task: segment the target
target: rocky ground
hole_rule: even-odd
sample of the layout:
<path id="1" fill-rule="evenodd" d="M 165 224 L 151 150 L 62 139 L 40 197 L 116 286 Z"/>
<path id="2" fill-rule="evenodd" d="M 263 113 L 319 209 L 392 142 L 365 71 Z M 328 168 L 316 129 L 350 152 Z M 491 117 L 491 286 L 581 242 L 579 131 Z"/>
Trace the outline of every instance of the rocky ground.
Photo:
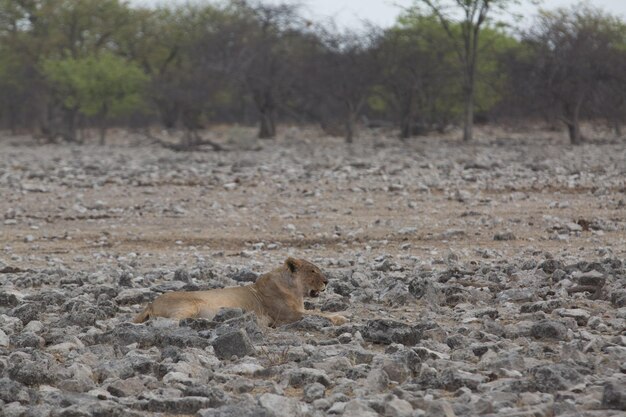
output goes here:
<path id="1" fill-rule="evenodd" d="M 120 132 L 110 147 L 41 145 L 20 137 L 0 137 L 0 416 L 143 416 L 152 415 L 237 416 L 519 416 L 626 416 L 626 142 L 602 142 L 572 147 L 534 132 L 500 137 L 489 131 L 469 146 L 447 138 L 421 138 L 405 144 L 373 133 L 350 147 L 338 140 L 290 129 L 276 141 L 255 141 L 248 131 L 232 129 L 215 138 L 227 151 L 174 152 Z M 287 256 L 305 257 L 319 265 L 331 279 L 330 290 L 307 306 L 328 311 L 341 311 L 352 320 L 339 328 L 316 316 L 275 330 L 258 324 L 254 315 L 226 309 L 213 320 L 153 320 L 140 326 L 129 322 L 145 303 L 165 291 L 242 285 L 282 263 Z"/>

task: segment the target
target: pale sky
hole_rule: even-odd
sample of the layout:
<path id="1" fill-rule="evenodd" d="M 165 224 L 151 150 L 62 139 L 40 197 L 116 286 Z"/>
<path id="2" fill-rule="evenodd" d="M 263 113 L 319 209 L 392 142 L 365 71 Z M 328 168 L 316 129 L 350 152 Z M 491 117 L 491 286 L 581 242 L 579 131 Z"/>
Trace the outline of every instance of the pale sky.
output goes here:
<path id="1" fill-rule="evenodd" d="M 334 17 L 340 25 L 350 26 L 359 25 L 361 21 L 365 19 L 384 27 L 393 25 L 398 15 L 403 9 L 417 4 L 412 0 L 302 0 L 305 8 L 311 11 L 313 16 Z M 527 0 L 521 0 L 520 5 L 510 9 L 516 14 L 522 16 L 522 20 L 514 22 L 522 25 L 531 21 L 539 8 L 550 10 L 561 7 L 569 7 L 580 3 L 580 0 L 540 0 L 538 7 Z M 587 0 L 588 4 L 599 7 L 608 13 L 619 15 L 626 20 L 626 0 Z M 514 18 L 508 15 L 507 21 Z"/>
<path id="2" fill-rule="evenodd" d="M 315 20 L 333 17 L 341 27 L 358 27 L 363 20 L 368 20 L 379 26 L 387 27 L 392 25 L 403 7 L 408 7 L 415 4 L 415 0 L 298 0 L 299 3 L 304 5 L 308 17 Z M 588 4 L 602 8 L 606 12 L 620 16 L 626 20 L 626 0 L 587 0 Z M 528 0 L 521 0 L 521 5 L 511 10 L 524 17 L 520 20 L 509 17 L 504 19 L 510 22 L 522 25 L 528 24 L 538 8 Z M 577 0 L 539 0 L 540 8 L 549 10 L 559 7 L 567 7 L 581 3 Z M 131 4 L 170 4 L 174 2 L 185 3 L 189 0 L 172 0 L 168 1 L 158 0 L 131 0 Z M 264 0 L 270 3 L 279 3 L 279 0 Z M 191 0 L 192 3 L 202 2 L 202 0 Z"/>

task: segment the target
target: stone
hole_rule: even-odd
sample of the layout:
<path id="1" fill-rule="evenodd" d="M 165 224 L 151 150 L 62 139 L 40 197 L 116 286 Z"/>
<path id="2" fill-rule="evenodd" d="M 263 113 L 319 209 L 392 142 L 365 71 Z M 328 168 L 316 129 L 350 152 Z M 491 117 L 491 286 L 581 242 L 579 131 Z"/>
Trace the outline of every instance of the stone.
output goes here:
<path id="1" fill-rule="evenodd" d="M 18 402 L 11 402 L 2 406 L 2 417 L 21 417 L 26 415 L 29 409 Z"/>
<path id="2" fill-rule="evenodd" d="M 300 320 L 283 326 L 282 325 L 281 329 L 288 330 L 311 331 L 319 331 L 324 328 L 328 327 L 333 326 L 332 322 L 328 318 L 320 316 L 312 315 L 307 315 Z"/>
<path id="3" fill-rule="evenodd" d="M 314 382 L 314 383 L 306 385 L 303 389 L 303 400 L 308 403 L 311 403 L 316 400 L 323 398 L 325 394 L 326 387 L 322 384 L 318 382 Z"/>
<path id="4" fill-rule="evenodd" d="M 614 409 L 624 411 L 626 411 L 626 380 L 622 379 L 621 381 L 607 382 L 604 386 L 602 398 L 602 408 L 607 409 Z"/>
<path id="5" fill-rule="evenodd" d="M 557 270 L 563 270 L 565 266 L 562 262 L 554 259 L 547 259 L 539 264 L 538 268 L 542 269 L 546 274 L 552 274 Z"/>
<path id="6" fill-rule="evenodd" d="M 383 369 L 379 368 L 372 368 L 368 373 L 366 377 L 365 384 L 368 390 L 375 393 L 382 392 L 388 389 L 390 382 L 389 377 Z"/>
<path id="7" fill-rule="evenodd" d="M 192 279 L 190 274 L 187 270 L 180 268 L 182 269 L 177 269 L 174 273 L 174 280 L 177 281 L 188 283 L 192 281 Z"/>
<path id="8" fill-rule="evenodd" d="M 426 416 L 431 417 L 456 417 L 453 407 L 447 401 L 441 400 L 436 401 L 431 401 L 428 405 L 426 409 Z"/>
<path id="9" fill-rule="evenodd" d="M 530 335 L 536 339 L 543 340 L 565 340 L 567 336 L 567 328 L 561 323 L 556 321 L 550 320 L 542 320 L 534 324 L 533 324 L 530 330 Z"/>
<path id="10" fill-rule="evenodd" d="M 287 375 L 289 385 L 296 387 L 300 387 L 306 384 L 316 383 L 320 383 L 326 387 L 331 386 L 331 381 L 326 372 L 317 369 L 309 368 L 298 368 L 290 371 Z"/>
<path id="11" fill-rule="evenodd" d="M 16 401 L 23 404 L 28 404 L 31 400 L 29 390 L 26 386 L 18 382 L 5 377 L 6 378 L 0 378 L 0 400 L 8 403 Z"/>
<path id="12" fill-rule="evenodd" d="M 511 232 L 499 232 L 501 233 L 496 233 L 493 238 L 494 241 L 507 241 L 516 240 L 516 236 Z"/>
<path id="13" fill-rule="evenodd" d="M 120 305 L 124 305 L 141 304 L 152 300 L 152 290 L 148 288 L 130 288 L 121 290 L 119 293 L 114 299 L 115 302 Z"/>
<path id="14" fill-rule="evenodd" d="M 215 322 L 222 323 L 227 321 L 231 319 L 242 317 L 244 313 L 241 308 L 221 308 L 212 319 Z"/>
<path id="15" fill-rule="evenodd" d="M 236 356 L 240 358 L 246 356 L 252 356 L 256 353 L 253 345 L 245 331 L 241 330 L 233 331 L 219 336 L 210 344 L 213 346 L 216 356 L 221 359 L 229 359 L 233 356 Z"/>
<path id="16" fill-rule="evenodd" d="M 217 401 L 213 398 L 186 396 L 187 397 L 175 398 L 152 398 L 142 403 L 136 403 L 137 408 L 154 413 L 162 413 L 182 415 L 183 414 L 194 414 L 202 409 L 219 407 L 225 404 L 221 401 Z"/>
<path id="17" fill-rule="evenodd" d="M 377 319 L 368 321 L 362 332 L 364 340 L 374 343 L 383 344 L 399 343 L 405 345 L 412 346 L 419 342 L 422 334 L 421 330 L 414 326 L 410 326 L 406 324 L 393 320 L 387 319 Z"/>
<path id="18" fill-rule="evenodd" d="M 14 307 L 18 305 L 19 304 L 19 300 L 17 296 L 15 294 L 3 291 L 0 291 L 0 307 Z"/>
<path id="19" fill-rule="evenodd" d="M 33 348 L 42 349 L 45 345 L 45 339 L 32 332 L 23 332 L 16 335 L 11 336 L 11 344 L 17 348 L 26 348 L 30 347 Z"/>
<path id="20" fill-rule="evenodd" d="M 574 318 L 579 326 L 586 326 L 591 316 L 589 312 L 583 309 L 557 309 L 555 312 L 562 317 L 569 317 Z"/>
<path id="21" fill-rule="evenodd" d="M 617 290 L 611 294 L 611 302 L 615 308 L 621 308 L 626 307 L 626 290 Z"/>
<path id="22" fill-rule="evenodd" d="M 44 305 L 37 303 L 26 303 L 16 307 L 9 311 L 9 315 L 18 318 L 22 321 L 23 325 L 27 325 L 30 321 L 34 320 L 38 320 L 39 316 L 44 310 Z"/>
<path id="23" fill-rule="evenodd" d="M 55 372 L 56 368 L 56 360 L 50 356 L 40 353 L 40 351 L 34 351 L 31 357 L 17 357 L 12 354 L 9 358 L 9 364 L 8 374 L 10 378 L 29 386 L 44 384 L 51 384 L 57 380 L 57 376 Z"/>
<path id="24" fill-rule="evenodd" d="M 557 391 L 564 390 L 582 381 L 582 376 L 574 367 L 563 364 L 552 364 L 548 365 L 542 365 L 531 369 L 530 374 L 532 378 L 532 382 L 533 386 L 537 391 L 549 393 L 553 393 Z"/>
<path id="25" fill-rule="evenodd" d="M 413 408 L 409 402 L 405 400 L 397 398 L 395 398 L 390 401 L 386 401 L 384 404 L 384 410 L 383 415 L 386 417 L 413 417 Z"/>
<path id="26" fill-rule="evenodd" d="M 199 410 L 196 415 L 199 417 L 274 417 L 274 414 L 270 414 L 266 409 L 259 405 L 246 402 L 240 402 L 240 403 L 229 405 L 224 405 L 218 408 L 211 408 Z"/>
<path id="27" fill-rule="evenodd" d="M 408 292 L 416 298 L 420 299 L 426 295 L 429 291 L 434 293 L 435 289 L 433 284 L 428 278 L 418 277 L 410 281 L 408 285 Z"/>
<path id="28" fill-rule="evenodd" d="M 277 417 L 299 417 L 303 416 L 303 412 L 302 407 L 297 400 L 276 394 L 266 393 L 259 396 L 259 405 L 271 415 Z"/>
<path id="29" fill-rule="evenodd" d="M 247 282 L 252 283 L 256 281 L 259 275 L 259 274 L 256 273 L 246 268 L 244 268 L 239 270 L 230 276 L 231 279 L 238 282 Z"/>
<path id="30" fill-rule="evenodd" d="M 250 339 L 255 342 L 262 341 L 264 338 L 265 328 L 260 327 L 256 314 L 252 313 L 246 313 L 239 317 L 235 317 L 227 320 L 220 324 L 215 329 L 215 336 L 220 336 L 241 329 L 243 329 Z"/>
<path id="31" fill-rule="evenodd" d="M 6 333 L 1 329 L 0 330 L 0 348 L 8 348 L 9 346 L 10 340 Z"/>
<path id="32" fill-rule="evenodd" d="M 111 394 L 116 397 L 129 397 L 136 396 L 142 393 L 146 388 L 144 384 L 139 377 L 132 377 L 124 380 L 118 380 L 113 382 L 108 385 L 107 390 Z"/>
<path id="33" fill-rule="evenodd" d="M 376 411 L 369 406 L 366 401 L 357 399 L 347 402 L 343 408 L 342 417 L 378 417 L 379 415 Z"/>
<path id="34" fill-rule="evenodd" d="M 466 387 L 474 391 L 477 390 L 478 386 L 488 380 L 488 378 L 482 375 L 476 374 L 458 369 L 450 368 L 446 368 L 441 372 L 440 381 L 442 387 L 449 391 L 454 391 L 460 389 L 458 388 Z"/>

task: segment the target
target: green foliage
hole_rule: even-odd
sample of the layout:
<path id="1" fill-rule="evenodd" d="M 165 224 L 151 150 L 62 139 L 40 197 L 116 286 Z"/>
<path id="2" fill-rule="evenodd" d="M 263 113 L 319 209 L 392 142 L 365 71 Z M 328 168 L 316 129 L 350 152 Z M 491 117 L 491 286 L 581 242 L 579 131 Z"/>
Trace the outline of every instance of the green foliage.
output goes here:
<path id="1" fill-rule="evenodd" d="M 462 99 L 463 77 L 463 68 L 458 58 L 453 39 L 449 37 L 435 15 L 425 15 L 413 11 L 400 16 L 394 31 L 402 32 L 400 48 L 413 48 L 419 50 L 422 58 L 414 64 L 416 69 L 430 66 L 429 75 L 436 75 L 445 78 L 444 82 L 436 85 L 437 91 L 431 92 L 437 96 L 430 110 L 435 114 L 447 113 L 448 118 L 457 118 L 462 114 L 463 108 Z M 519 41 L 505 32 L 500 25 L 493 25 L 482 28 L 478 44 L 478 49 L 480 57 L 477 62 L 477 77 L 475 91 L 476 109 L 481 112 L 488 112 L 501 100 L 506 82 L 506 73 L 500 69 L 500 56 L 506 52 L 520 47 Z M 461 29 L 461 23 L 452 23 L 449 28 L 454 33 L 460 34 Z"/>
<path id="2" fill-rule="evenodd" d="M 46 78 L 54 87 L 55 91 L 67 109 L 75 109 L 87 116 L 93 116 L 98 115 L 103 117 L 124 115 L 143 108 L 142 92 L 148 78 L 137 65 L 111 53 L 107 52 L 79 59 L 67 58 L 58 60 L 50 59 L 43 62 L 42 68 Z"/>

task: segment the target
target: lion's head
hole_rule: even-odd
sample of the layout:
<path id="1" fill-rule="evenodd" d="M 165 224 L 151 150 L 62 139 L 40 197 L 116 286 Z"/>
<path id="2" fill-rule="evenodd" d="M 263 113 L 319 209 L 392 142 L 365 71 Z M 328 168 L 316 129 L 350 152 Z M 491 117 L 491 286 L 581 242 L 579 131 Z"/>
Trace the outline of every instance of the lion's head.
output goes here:
<path id="1" fill-rule="evenodd" d="M 302 259 L 295 259 L 290 257 L 285 261 L 285 265 L 294 276 L 299 280 L 302 287 L 303 296 L 317 297 L 325 290 L 328 283 L 328 280 L 318 267 L 313 264 L 312 263 Z"/>

